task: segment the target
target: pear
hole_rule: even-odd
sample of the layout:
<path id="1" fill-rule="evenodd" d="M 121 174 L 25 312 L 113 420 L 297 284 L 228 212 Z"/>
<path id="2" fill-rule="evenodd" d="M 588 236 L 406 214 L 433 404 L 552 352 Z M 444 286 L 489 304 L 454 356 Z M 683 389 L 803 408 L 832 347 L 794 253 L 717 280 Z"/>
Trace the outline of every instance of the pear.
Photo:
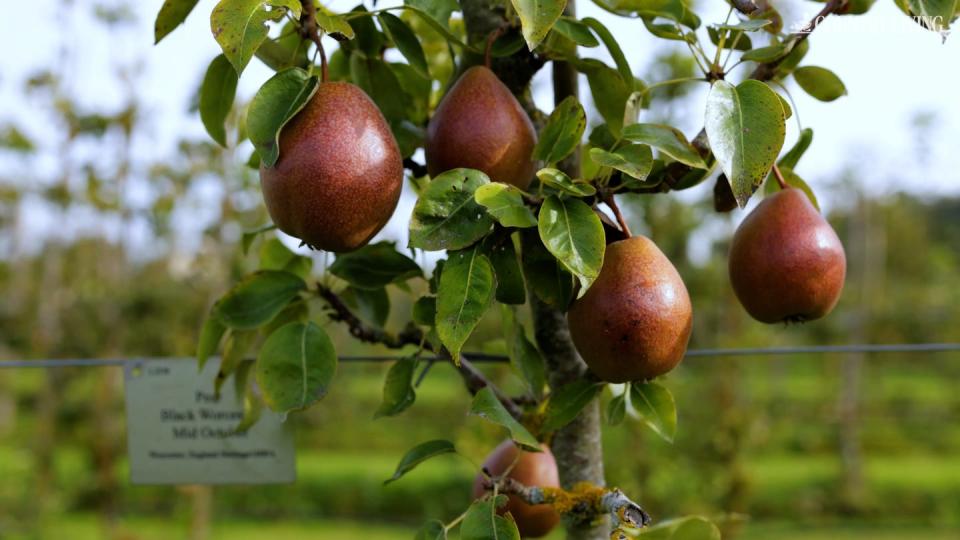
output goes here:
<path id="1" fill-rule="evenodd" d="M 546 445 L 541 445 L 542 453 L 530 452 L 519 450 L 511 440 L 507 440 L 494 449 L 484 462 L 483 468 L 493 476 L 501 475 L 516 461 L 515 465 L 508 476 L 527 486 L 560 488 L 558 470 L 554 456 Z M 497 510 L 502 514 L 508 512 L 513 516 L 522 538 L 537 538 L 547 535 L 560 522 L 560 515 L 549 505 L 530 505 L 511 494 L 506 507 Z M 476 500 L 485 494 L 485 478 L 483 474 L 478 474 L 474 480 L 473 495 Z"/>
<path id="2" fill-rule="evenodd" d="M 567 315 L 572 339 L 578 351 L 592 372 L 605 381 L 616 383 L 651 379 L 670 371 L 681 361 L 686 351 L 692 328 L 692 306 L 685 284 L 675 268 L 654 242 L 644 236 L 634 236 L 608 245 L 599 276 L 583 296 L 572 304 Z"/>
<path id="3" fill-rule="evenodd" d="M 535 130 L 529 118 L 509 89 L 487 67 L 475 66 L 470 68 L 460 77 L 441 101 L 428 125 L 425 149 L 427 169 L 431 177 L 455 168 L 470 168 L 482 171 L 493 180 L 525 189 L 534 177 L 535 165 L 531 157 L 537 139 Z"/>
<path id="4" fill-rule="evenodd" d="M 814 320 L 827 315 L 837 303 L 843 287 L 846 270 L 846 260 L 843 247 L 835 232 L 802 191 L 795 188 L 786 188 L 764 199 L 744 220 L 734 234 L 729 255 L 729 275 L 734 291 L 740 302 L 752 317 L 764 323 L 799 322 Z"/>
<path id="5" fill-rule="evenodd" d="M 370 98 L 357 86 L 344 82 L 323 82 L 308 103 L 283 129 L 280 135 L 279 158 L 273 167 L 260 166 L 261 186 L 269 214 L 280 230 L 298 238 L 311 247 L 334 252 L 348 252 L 363 246 L 386 224 L 396 208 L 402 188 L 403 174 L 402 158 L 396 142 L 384 117 Z"/>

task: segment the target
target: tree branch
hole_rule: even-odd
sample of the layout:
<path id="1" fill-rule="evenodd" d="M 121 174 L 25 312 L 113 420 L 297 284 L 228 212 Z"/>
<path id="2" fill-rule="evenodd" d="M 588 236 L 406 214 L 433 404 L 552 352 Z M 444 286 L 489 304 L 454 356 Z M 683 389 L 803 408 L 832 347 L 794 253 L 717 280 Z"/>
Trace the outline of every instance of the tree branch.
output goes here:
<path id="1" fill-rule="evenodd" d="M 513 417 L 519 420 L 524 415 L 520 406 L 489 381 L 482 372 L 475 367 L 466 355 L 461 354 L 459 365 L 454 362 L 448 350 L 444 346 L 438 350 L 426 339 L 422 330 L 413 323 L 408 324 L 399 334 L 394 335 L 382 329 L 367 324 L 360 320 L 333 290 L 322 284 L 317 284 L 318 295 L 329 305 L 328 316 L 332 321 L 345 323 L 351 336 L 362 342 L 383 345 L 389 348 L 398 349 L 412 345 L 417 346 L 448 359 L 457 370 L 470 394 L 474 395 L 485 387 L 489 387 L 500 402 Z"/>
<path id="2" fill-rule="evenodd" d="M 302 9 L 302 13 L 300 21 L 301 35 L 306 39 L 313 41 L 316 46 L 321 59 L 321 81 L 325 83 L 328 79 L 328 68 L 326 55 L 321 40 L 317 23 L 317 14 L 316 7 L 313 0 L 301 0 Z"/>

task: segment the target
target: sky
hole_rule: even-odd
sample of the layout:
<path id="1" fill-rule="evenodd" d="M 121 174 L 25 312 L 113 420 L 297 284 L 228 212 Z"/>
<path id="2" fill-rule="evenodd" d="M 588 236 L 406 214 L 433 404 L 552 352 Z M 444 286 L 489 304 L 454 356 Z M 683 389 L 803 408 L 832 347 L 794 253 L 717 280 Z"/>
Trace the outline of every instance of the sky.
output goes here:
<path id="1" fill-rule="evenodd" d="M 818 191 L 825 209 L 844 202 L 831 197 L 830 186 L 844 170 L 869 193 L 883 194 L 902 189 L 931 196 L 960 194 L 960 169 L 957 165 L 960 131 L 960 36 L 941 42 L 941 36 L 918 27 L 898 10 L 892 0 L 879 0 L 869 14 L 861 17 L 831 17 L 815 31 L 804 65 L 824 66 L 841 76 L 849 94 L 832 103 L 822 103 L 806 95 L 793 81 L 786 82 L 794 101 L 796 117 L 790 120 L 785 148 L 791 146 L 798 132 L 797 117 L 815 132 L 814 143 L 796 171 Z M 76 60 L 63 67 L 77 98 L 91 109 L 115 110 L 124 98 L 121 90 L 111 81 L 110 71 L 116 63 L 136 65 L 151 130 L 139 139 L 134 152 L 146 158 L 176 157 L 176 140 L 184 134 L 206 137 L 198 117 L 185 110 L 208 63 L 220 51 L 209 30 L 209 14 L 216 0 L 201 0 L 185 24 L 157 46 L 153 46 L 153 20 L 163 0 L 145 0 L 131 3 L 137 22 L 118 32 L 110 32 L 86 14 L 90 9 L 76 9 L 64 26 L 56 13 L 65 4 L 58 0 L 38 0 L 31 3 L 32 16 L 20 18 L 0 33 L 0 37 L 0 126 L 12 121 L 39 140 L 52 129 L 33 113 L 30 102 L 19 90 L 25 78 L 58 59 L 60 39 Z M 579 3 L 577 15 L 599 17 L 617 37 L 636 75 L 646 74 L 656 51 L 670 45 L 649 35 L 638 20 L 613 17 L 590 3 Z M 692 138 L 703 125 L 703 111 L 708 85 L 702 84 L 691 93 L 677 125 Z M 772 2 L 783 12 L 788 27 L 801 25 L 823 6 L 819 3 L 797 0 Z M 271 73 L 255 59 L 241 77 L 238 94 L 248 99 Z M 404 229 L 414 201 L 408 192 L 383 236 L 405 241 Z M 25 228 L 54 233 L 62 229 L 63 217 L 37 211 Z M 722 21 L 728 10 L 721 0 L 700 0 L 698 10 L 705 24 Z M 542 70 L 534 82 L 534 98 L 543 110 L 550 110 L 549 70 Z M 711 181 L 680 196 L 691 201 L 710 196 Z M 327 5 L 338 11 L 348 11 L 357 0 L 334 0 Z M 607 58 L 604 49 L 581 49 L 583 55 Z M 147 232 L 132 230 L 133 243 L 148 241 Z M 925 118 L 930 130 L 922 134 L 916 127 L 918 117 Z M 0 152 L 0 167 L 12 168 L 11 157 Z M 81 228 L 90 224 L 91 216 L 72 216 Z M 182 223 L 186 242 L 198 226 Z M 745 76 L 750 67 L 742 65 L 732 77 Z M 217 218 L 190 215 L 191 222 Z M 74 0 L 82 7 L 94 0 Z M 393 5 L 396 1 L 379 2 L 380 6 Z"/>

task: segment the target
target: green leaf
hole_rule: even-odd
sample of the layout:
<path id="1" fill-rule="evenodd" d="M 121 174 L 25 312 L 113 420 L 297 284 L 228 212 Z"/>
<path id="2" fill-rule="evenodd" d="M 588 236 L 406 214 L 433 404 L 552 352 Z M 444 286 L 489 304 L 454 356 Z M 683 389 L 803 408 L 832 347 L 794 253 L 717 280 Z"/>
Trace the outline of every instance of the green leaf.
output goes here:
<path id="1" fill-rule="evenodd" d="M 677 425 L 677 414 L 674 399 L 670 391 L 661 384 L 654 382 L 635 382 L 631 384 L 630 399 L 632 407 L 644 422 L 649 427 L 659 436 L 669 442 L 673 443 Z"/>
<path id="2" fill-rule="evenodd" d="M 378 16 L 381 26 L 400 52 L 409 63 L 413 67 L 424 77 L 429 77 L 427 62 L 424 52 L 417 37 L 409 26 L 400 18 L 388 12 L 382 12 Z"/>
<path id="3" fill-rule="evenodd" d="M 250 373 L 252 372 L 255 365 L 255 360 L 244 360 L 236 370 L 235 379 L 235 392 L 237 396 L 243 396 L 243 415 L 240 421 L 234 429 L 237 433 L 245 433 L 258 421 L 262 414 L 263 404 L 261 400 L 257 397 L 248 383 Z"/>
<path id="4" fill-rule="evenodd" d="M 355 38 L 355 33 L 346 18 L 329 10 L 322 4 L 317 4 L 316 8 L 317 14 L 317 25 L 325 32 L 334 36 L 338 36 L 348 40 Z"/>
<path id="5" fill-rule="evenodd" d="M 447 540 L 447 536 L 445 524 L 442 521 L 434 520 L 427 523 L 419 530 L 413 540 Z"/>
<path id="6" fill-rule="evenodd" d="M 739 31 L 750 32 L 757 31 L 773 23 L 768 19 L 750 19 L 748 20 L 740 21 L 736 24 L 712 24 L 711 27 L 720 30 Z"/>
<path id="7" fill-rule="evenodd" d="M 651 148 L 644 144 L 632 144 L 621 147 L 612 153 L 599 148 L 590 148 L 590 156 L 592 160 L 602 166 L 614 168 L 642 182 L 649 174 L 653 165 L 653 158 Z"/>
<path id="8" fill-rule="evenodd" d="M 605 248 L 605 238 L 602 224 L 599 218 L 587 204 L 578 199 L 563 199 L 552 194 L 545 201 L 539 213 L 538 230 L 543 244 L 565 268 L 579 279 L 581 286 L 580 295 L 584 294 L 598 275 L 602 265 Z"/>
<path id="9" fill-rule="evenodd" d="M 735 87 L 724 81 L 716 82 L 708 97 L 705 127 L 713 153 L 728 179 L 735 197 L 740 207 L 744 206 L 754 191 L 766 177 L 781 150 L 786 133 L 785 114 L 778 95 L 762 82 L 748 80 Z"/>
<path id="10" fill-rule="evenodd" d="M 441 455 L 453 453 L 457 453 L 456 449 L 453 443 L 446 440 L 432 440 L 420 444 L 409 450 L 403 457 L 399 463 L 392 477 L 384 481 L 384 485 L 388 484 L 399 479 L 403 476 L 428 459 Z"/>
<path id="11" fill-rule="evenodd" d="M 488 233 L 494 220 L 474 198 L 474 193 L 481 186 L 491 182 L 483 172 L 471 169 L 456 169 L 446 172 L 433 179 L 416 203 L 410 225 L 410 246 L 424 249 L 430 251 L 462 249 L 474 243 Z"/>
<path id="12" fill-rule="evenodd" d="M 569 96 L 560 103 L 549 116 L 547 123 L 540 133 L 538 142 L 533 152 L 533 159 L 543 161 L 547 163 L 557 163 L 572 153 L 579 145 L 586 126 L 586 116 L 583 108 L 574 96 Z"/>
<path id="13" fill-rule="evenodd" d="M 588 16 L 581 21 L 590 27 L 600 38 L 604 43 L 616 65 L 618 71 L 628 90 L 632 92 L 635 79 L 630 66 L 621 48 L 612 34 L 599 20 Z"/>
<path id="14" fill-rule="evenodd" d="M 289 250 L 278 238 L 272 237 L 262 243 L 259 251 L 260 269 L 265 270 L 283 270 L 297 275 L 303 279 L 307 279 L 312 268 L 312 259 L 298 255 Z"/>
<path id="15" fill-rule="evenodd" d="M 475 190 L 474 197 L 477 203 L 485 208 L 488 213 L 504 227 L 510 227 L 523 228 L 537 226 L 537 219 L 532 212 L 524 203 L 521 191 L 512 185 L 500 183 L 489 183 L 482 185 Z"/>
<path id="16" fill-rule="evenodd" d="M 692 29 L 699 28 L 700 21 L 689 5 L 688 0 L 594 0 L 594 3 L 603 9 L 622 16 L 638 16 L 651 18 L 660 17 L 675 21 Z"/>
<path id="17" fill-rule="evenodd" d="M 358 51 L 350 55 L 350 73 L 354 83 L 362 89 L 375 103 L 388 121 L 392 124 L 400 122 L 405 118 L 410 100 L 409 96 L 404 92 L 399 80 L 394 72 L 386 62 L 377 57 L 367 57 Z"/>
<path id="18" fill-rule="evenodd" d="M 542 451 L 539 443 L 527 429 L 514 419 L 497 398 L 489 387 L 484 387 L 474 397 L 469 414 L 478 416 L 507 429 L 512 440 L 525 449 L 532 452 L 538 452 Z"/>
<path id="19" fill-rule="evenodd" d="M 390 311 L 390 298 L 385 288 L 373 289 L 366 289 L 349 287 L 340 294 L 341 298 L 361 319 L 381 328 L 385 327 Z"/>
<path id="20" fill-rule="evenodd" d="M 436 321 L 436 297 L 429 296 L 425 296 L 418 299 L 414 304 L 412 310 L 412 317 L 414 322 L 419 325 L 433 327 Z"/>
<path id="21" fill-rule="evenodd" d="M 198 371 L 202 371 L 209 358 L 216 353 L 223 336 L 227 328 L 219 319 L 216 315 L 215 306 L 205 320 L 200 332 L 197 350 Z"/>
<path id="22" fill-rule="evenodd" d="M 783 43 L 775 45 L 753 49 L 744 53 L 741 57 L 741 61 L 752 61 L 760 63 L 768 63 L 777 60 L 790 52 L 790 47 Z"/>
<path id="23" fill-rule="evenodd" d="M 257 49 L 266 38 L 268 33 L 267 22 L 281 20 L 288 10 L 294 18 L 300 18 L 301 4 L 296 0 L 221 0 L 213 10 L 211 16 L 211 29 L 215 38 L 234 67 L 238 74 L 242 73 Z"/>
<path id="24" fill-rule="evenodd" d="M 587 405 L 597 397 L 604 387 L 603 383 L 580 379 L 572 382 L 560 388 L 551 396 L 547 405 L 542 431 L 549 432 L 559 429 L 573 421 Z"/>
<path id="25" fill-rule="evenodd" d="M 813 139 L 813 130 L 810 128 L 804 128 L 801 132 L 796 143 L 778 162 L 779 166 L 793 169 L 811 144 Z"/>
<path id="26" fill-rule="evenodd" d="M 450 253 L 441 275 L 437 297 L 437 313 L 436 326 L 440 339 L 458 365 L 461 348 L 494 300 L 495 282 L 493 269 L 487 257 L 479 253 L 479 248 Z"/>
<path id="27" fill-rule="evenodd" d="M 383 397 L 380 405 L 374 416 L 374 420 L 384 416 L 396 416 L 411 406 L 417 397 L 413 384 L 414 373 L 418 363 L 416 357 L 405 357 L 395 362 L 390 368 L 387 374 L 383 390 Z"/>
<path id="28" fill-rule="evenodd" d="M 492 497 L 473 502 L 468 509 L 461 526 L 460 535 L 461 540 L 521 540 L 520 534 L 512 515 L 508 514 L 501 516 L 496 513 L 496 502 Z"/>
<path id="29" fill-rule="evenodd" d="M 404 281 L 414 277 L 422 277 L 422 271 L 417 263 L 405 255 L 396 251 L 394 242 L 380 242 L 373 244 L 369 244 L 355 251 L 338 255 L 335 261 L 329 268 L 330 272 L 355 287 L 363 289 L 380 289 L 389 284 Z"/>
<path id="30" fill-rule="evenodd" d="M 444 28 L 449 29 L 449 21 L 452 13 L 461 10 L 456 0 L 404 0 L 404 5 L 415 8 L 420 13 L 429 16 L 429 18 L 438 23 Z"/>
<path id="31" fill-rule="evenodd" d="M 561 16 L 566 6 L 566 0 L 510 0 L 520 19 L 523 35 L 530 51 L 534 50 L 546 36 L 555 23 Z"/>
<path id="32" fill-rule="evenodd" d="M 590 48 L 599 46 L 599 42 L 586 24 L 570 17 L 563 16 L 558 19 L 554 25 L 553 30 L 561 34 L 581 46 Z"/>
<path id="33" fill-rule="evenodd" d="M 531 393 L 538 400 L 542 399 L 544 386 L 546 383 L 545 362 L 537 349 L 527 338 L 522 324 L 517 320 L 515 311 L 511 306 L 501 305 L 501 325 L 512 368 L 522 377 Z"/>
<path id="34" fill-rule="evenodd" d="M 622 128 L 626 102 L 633 90 L 633 81 L 625 82 L 620 74 L 615 70 L 596 60 L 583 60 L 576 64 L 578 69 L 587 75 L 588 82 L 595 107 L 604 119 L 614 136 L 619 136 Z"/>
<path id="35" fill-rule="evenodd" d="M 506 304 L 523 305 L 526 301 L 526 294 L 523 277 L 518 257 L 512 238 L 507 237 L 498 242 L 484 242 L 483 249 L 493 267 L 497 283 L 495 297 L 496 301 Z M 493 236 L 487 238 L 492 241 Z"/>
<path id="36" fill-rule="evenodd" d="M 155 44 L 160 42 L 163 38 L 184 22 L 186 18 L 198 2 L 198 0 L 166 0 L 158 13 L 155 23 Z"/>
<path id="37" fill-rule="evenodd" d="M 238 75 L 224 55 L 222 54 L 213 59 L 207 70 L 200 89 L 199 106 L 200 117 L 209 135 L 222 146 L 226 147 L 226 137 L 225 122 L 233 105 L 238 79 Z"/>
<path id="38" fill-rule="evenodd" d="M 214 389 L 217 396 L 219 396 L 222 386 L 230 375 L 234 373 L 238 366 L 243 362 L 244 358 L 258 337 L 258 333 L 252 330 L 244 331 L 239 331 L 231 330 L 225 342 L 223 354 L 217 375 L 214 382 Z"/>
<path id="39" fill-rule="evenodd" d="M 578 197 L 586 197 L 596 195 L 596 190 L 593 185 L 583 181 L 575 181 L 571 179 L 562 171 L 552 168 L 545 168 L 540 170 L 536 173 L 538 178 L 546 185 L 562 192 L 568 194 Z"/>
<path id="40" fill-rule="evenodd" d="M 650 145 L 679 162 L 697 168 L 706 169 L 707 165 L 697 151 L 687 139 L 682 132 L 668 125 L 648 124 L 634 124 L 623 128 L 623 138 L 630 141 Z"/>
<path id="41" fill-rule="evenodd" d="M 804 66 L 796 69 L 793 73 L 794 78 L 800 87 L 811 96 L 821 101 L 828 102 L 833 101 L 847 94 L 845 86 L 838 76 L 828 69 L 816 66 Z"/>
<path id="42" fill-rule="evenodd" d="M 273 167 L 280 155 L 279 138 L 282 129 L 311 99 L 319 87 L 319 79 L 315 76 L 311 76 L 302 68 L 290 68 L 278 72 L 264 83 L 252 100 L 248 109 L 246 123 L 248 136 L 260 155 L 262 166 Z"/>
<path id="43" fill-rule="evenodd" d="M 312 322 L 294 322 L 281 327 L 270 335 L 261 348 L 257 362 L 256 379 L 266 403 L 272 410 L 283 413 L 304 409 L 325 396 L 337 368 L 337 357 L 333 345 L 324 330 Z"/>
<path id="44" fill-rule="evenodd" d="M 745 33 L 735 33 L 732 35 L 728 35 L 724 44 L 724 48 L 742 51 L 750 51 L 753 47 L 751 38 Z M 710 40 L 715 46 L 719 46 L 720 40 L 720 32 L 710 25 L 707 29 Z"/>
<path id="45" fill-rule="evenodd" d="M 608 404 L 606 412 L 606 418 L 609 425 L 614 426 L 619 425 L 623 420 L 626 414 L 626 395 L 621 393 L 620 395 L 614 396 Z"/>
<path id="46" fill-rule="evenodd" d="M 950 24 L 957 15 L 960 5 L 957 0 L 897 0 L 898 5 L 910 14 L 918 18 L 917 22 L 927 29 L 943 33 L 949 30 Z"/>
<path id="47" fill-rule="evenodd" d="M 248 275 L 233 287 L 214 307 L 216 317 L 227 327 L 240 330 L 257 328 L 273 319 L 290 301 L 306 288 L 305 282 L 297 276 L 286 271 L 264 270 Z"/>
<path id="48" fill-rule="evenodd" d="M 537 231 L 525 230 L 521 235 L 521 262 L 527 286 L 540 300 L 554 307 L 565 311 L 571 301 L 574 285 L 574 279 L 542 244 Z"/>

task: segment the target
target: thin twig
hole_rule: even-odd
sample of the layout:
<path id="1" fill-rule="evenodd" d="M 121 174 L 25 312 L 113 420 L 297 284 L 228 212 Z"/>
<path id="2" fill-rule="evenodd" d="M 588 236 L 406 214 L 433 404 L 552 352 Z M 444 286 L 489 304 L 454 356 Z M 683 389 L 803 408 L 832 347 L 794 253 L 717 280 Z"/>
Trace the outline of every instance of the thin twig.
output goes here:
<path id="1" fill-rule="evenodd" d="M 612 193 L 605 196 L 603 200 L 612 211 L 622 232 L 629 238 L 633 235 L 631 232 L 622 213 L 615 200 L 615 197 Z"/>
<path id="2" fill-rule="evenodd" d="M 782 174 L 777 164 L 775 162 L 772 167 L 772 170 L 781 189 L 784 190 L 789 188 L 789 187 Z"/>
<path id="3" fill-rule="evenodd" d="M 487 41 L 484 53 L 484 62 L 485 66 L 489 69 L 491 68 L 491 58 L 492 48 L 494 43 L 504 32 L 504 26 L 501 26 L 489 34 Z"/>
<path id="4" fill-rule="evenodd" d="M 328 66 L 327 59 L 318 28 L 316 7 L 313 0 L 300 0 L 303 8 L 301 19 L 300 18 L 302 35 L 315 43 L 321 60 L 321 82 L 328 82 Z"/>

